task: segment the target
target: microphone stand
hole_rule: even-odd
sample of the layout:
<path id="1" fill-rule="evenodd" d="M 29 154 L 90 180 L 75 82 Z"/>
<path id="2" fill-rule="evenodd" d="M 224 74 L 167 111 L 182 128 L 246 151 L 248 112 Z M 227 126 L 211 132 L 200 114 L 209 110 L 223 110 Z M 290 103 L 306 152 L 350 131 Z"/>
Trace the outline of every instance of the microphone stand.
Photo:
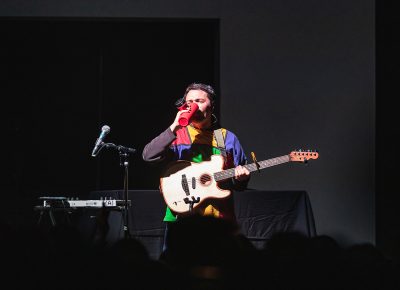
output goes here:
<path id="1" fill-rule="evenodd" d="M 125 147 L 120 145 L 116 145 L 112 143 L 106 143 L 102 144 L 107 148 L 111 148 L 115 149 L 119 152 L 120 162 L 120 166 L 124 168 L 124 186 L 123 190 L 124 194 L 124 219 L 123 217 L 124 223 L 124 238 L 130 238 L 129 218 L 128 195 L 128 176 L 129 158 L 129 154 L 131 153 L 135 153 L 136 149 Z"/>

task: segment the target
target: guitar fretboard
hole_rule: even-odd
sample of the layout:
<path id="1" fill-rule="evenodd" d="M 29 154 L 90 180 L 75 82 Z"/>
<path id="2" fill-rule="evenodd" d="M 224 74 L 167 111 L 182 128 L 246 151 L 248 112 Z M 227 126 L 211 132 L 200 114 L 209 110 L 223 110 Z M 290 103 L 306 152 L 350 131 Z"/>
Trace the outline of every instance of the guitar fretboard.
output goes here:
<path id="1" fill-rule="evenodd" d="M 289 155 L 286 155 L 282 156 L 266 160 L 258 162 L 259 167 L 258 169 L 256 163 L 253 163 L 244 165 L 244 167 L 248 169 L 251 172 L 259 170 L 277 165 L 289 162 L 290 161 L 290 157 Z M 221 181 L 235 176 L 235 172 L 234 168 L 230 168 L 232 169 L 229 169 L 214 173 L 214 177 L 215 181 Z"/>

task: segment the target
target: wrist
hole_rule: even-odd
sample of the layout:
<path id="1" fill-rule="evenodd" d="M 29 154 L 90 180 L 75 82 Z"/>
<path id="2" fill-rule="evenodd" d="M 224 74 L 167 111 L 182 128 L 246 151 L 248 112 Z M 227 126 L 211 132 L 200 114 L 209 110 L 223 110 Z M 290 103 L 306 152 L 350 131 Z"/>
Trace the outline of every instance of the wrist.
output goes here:
<path id="1" fill-rule="evenodd" d="M 178 124 L 173 123 L 170 127 L 171 130 L 174 134 L 178 129 L 179 128 Z"/>

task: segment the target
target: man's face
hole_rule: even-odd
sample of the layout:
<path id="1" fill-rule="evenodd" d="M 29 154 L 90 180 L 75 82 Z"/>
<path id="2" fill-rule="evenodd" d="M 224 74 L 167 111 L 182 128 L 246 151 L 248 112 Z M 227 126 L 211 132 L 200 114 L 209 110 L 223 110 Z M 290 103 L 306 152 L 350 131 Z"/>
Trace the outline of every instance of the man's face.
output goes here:
<path id="1" fill-rule="evenodd" d="M 190 90 L 186 96 L 186 104 L 196 103 L 197 104 L 199 108 L 197 112 L 193 115 L 193 119 L 191 120 L 195 121 L 200 122 L 207 119 L 210 119 L 212 114 L 212 105 L 207 93 L 201 90 Z"/>

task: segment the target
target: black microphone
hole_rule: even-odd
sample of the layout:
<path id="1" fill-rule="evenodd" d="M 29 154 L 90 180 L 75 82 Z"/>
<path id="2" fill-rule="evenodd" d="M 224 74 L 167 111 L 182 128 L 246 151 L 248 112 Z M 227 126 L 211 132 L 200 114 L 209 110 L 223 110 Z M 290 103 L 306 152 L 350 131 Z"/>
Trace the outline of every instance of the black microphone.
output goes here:
<path id="1" fill-rule="evenodd" d="M 99 137 L 96 141 L 95 146 L 92 152 L 92 157 L 95 157 L 99 152 L 102 149 L 103 145 L 103 140 L 110 131 L 110 127 L 106 125 L 104 125 L 101 130 L 101 133 Z"/>

